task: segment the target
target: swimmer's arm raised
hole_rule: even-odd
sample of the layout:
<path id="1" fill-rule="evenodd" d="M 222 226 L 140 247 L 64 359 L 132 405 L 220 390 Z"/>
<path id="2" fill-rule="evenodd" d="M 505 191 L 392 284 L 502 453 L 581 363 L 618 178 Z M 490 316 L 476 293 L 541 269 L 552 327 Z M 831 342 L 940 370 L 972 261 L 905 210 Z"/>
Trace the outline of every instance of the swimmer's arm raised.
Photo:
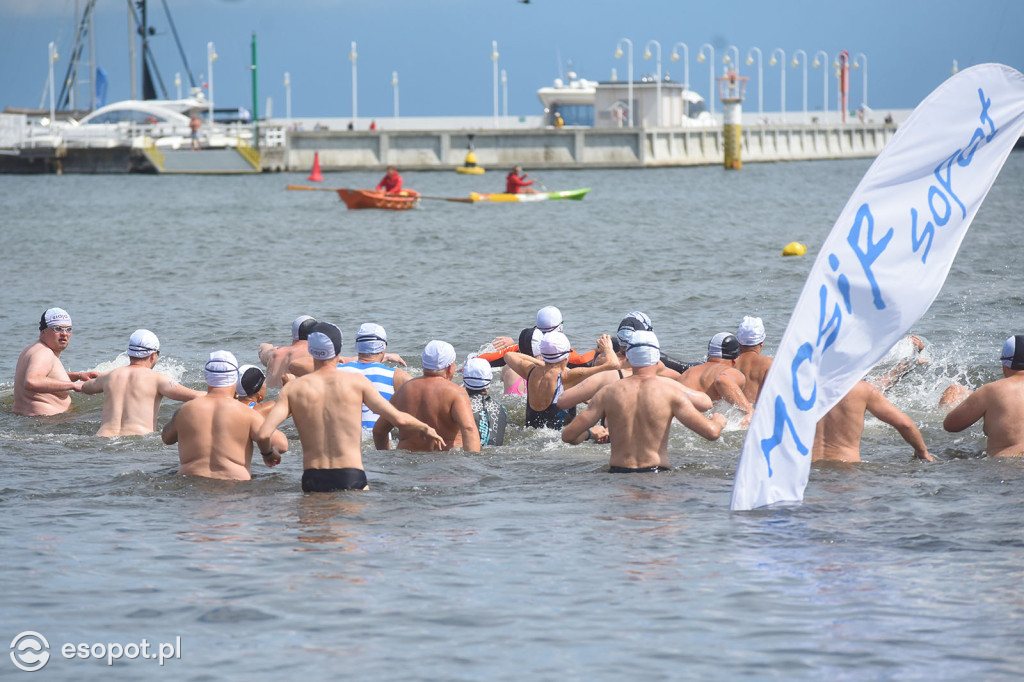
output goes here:
<path id="1" fill-rule="evenodd" d="M 578 384 L 587 378 L 600 372 L 620 368 L 620 363 L 611 346 L 611 337 L 607 334 L 600 336 L 597 342 L 598 353 L 602 356 L 602 364 L 589 367 L 575 367 L 564 371 L 562 379 L 564 387 L 570 388 Z"/>
<path id="2" fill-rule="evenodd" d="M 269 362 L 277 348 L 271 344 L 267 343 L 264 343 L 259 346 L 258 352 L 258 356 L 261 362 L 264 366 L 268 366 Z"/>
<path id="3" fill-rule="evenodd" d="M 408 366 L 406 362 L 399 354 L 395 353 L 385 353 L 383 358 L 383 362 L 389 362 L 398 364 L 404 367 Z"/>
<path id="4" fill-rule="evenodd" d="M 542 366 L 544 362 L 531 356 L 525 355 L 516 351 L 506 353 L 503 357 L 506 363 L 510 368 L 525 379 L 531 369 L 535 367 Z"/>

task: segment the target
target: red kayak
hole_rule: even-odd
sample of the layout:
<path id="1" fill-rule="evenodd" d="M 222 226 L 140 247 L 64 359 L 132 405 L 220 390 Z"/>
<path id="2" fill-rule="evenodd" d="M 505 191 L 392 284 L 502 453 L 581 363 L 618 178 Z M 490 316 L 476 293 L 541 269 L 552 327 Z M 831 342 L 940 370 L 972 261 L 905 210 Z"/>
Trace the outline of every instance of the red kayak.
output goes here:
<path id="1" fill-rule="evenodd" d="M 401 210 L 411 209 L 419 203 L 419 193 L 413 190 L 403 190 L 395 194 L 387 194 L 379 191 L 371 190 L 339 188 L 335 191 L 345 203 L 348 209 L 362 209 L 373 208 L 378 209 Z"/>

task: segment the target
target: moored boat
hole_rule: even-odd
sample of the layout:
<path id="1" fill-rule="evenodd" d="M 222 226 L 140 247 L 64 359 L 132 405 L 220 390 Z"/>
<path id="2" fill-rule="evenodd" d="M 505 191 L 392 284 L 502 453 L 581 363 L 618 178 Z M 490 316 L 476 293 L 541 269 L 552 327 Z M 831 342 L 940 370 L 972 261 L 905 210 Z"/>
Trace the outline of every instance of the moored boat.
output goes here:
<path id="1" fill-rule="evenodd" d="M 581 200 L 589 192 L 589 188 L 549 192 L 523 193 L 482 193 L 470 192 L 470 198 L 475 203 L 490 202 L 494 203 L 507 202 L 533 202 L 564 199 Z"/>
<path id="2" fill-rule="evenodd" d="M 339 188 L 335 191 L 345 203 L 348 209 L 363 209 L 370 208 L 394 210 L 409 210 L 419 203 L 419 193 L 413 190 L 403 190 L 396 194 L 387 194 L 375 190 Z"/>

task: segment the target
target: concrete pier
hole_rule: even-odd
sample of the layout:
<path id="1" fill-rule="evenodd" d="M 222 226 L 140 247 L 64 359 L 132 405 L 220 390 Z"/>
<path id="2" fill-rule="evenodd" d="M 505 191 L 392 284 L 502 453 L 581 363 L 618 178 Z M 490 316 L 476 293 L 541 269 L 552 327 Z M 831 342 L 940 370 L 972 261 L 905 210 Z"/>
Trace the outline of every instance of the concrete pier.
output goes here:
<path id="1" fill-rule="evenodd" d="M 304 171 L 312 167 L 314 154 L 318 152 L 323 171 L 382 169 L 389 164 L 407 170 L 451 170 L 463 164 L 471 136 L 479 166 L 486 168 L 509 168 L 518 164 L 534 169 L 628 168 L 707 165 L 722 163 L 725 140 L 721 128 L 567 129 L 355 131 L 286 131 L 280 149 L 264 149 L 264 170 Z M 741 133 L 742 159 L 749 163 L 825 159 L 875 157 L 897 130 L 892 124 L 777 124 L 744 126 Z"/>

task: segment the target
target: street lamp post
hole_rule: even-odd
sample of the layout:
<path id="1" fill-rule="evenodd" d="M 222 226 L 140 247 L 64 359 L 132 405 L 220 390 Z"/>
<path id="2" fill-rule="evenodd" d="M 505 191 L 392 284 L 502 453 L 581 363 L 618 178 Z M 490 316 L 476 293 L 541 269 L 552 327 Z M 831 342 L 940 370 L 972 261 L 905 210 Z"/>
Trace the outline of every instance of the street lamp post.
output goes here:
<path id="1" fill-rule="evenodd" d="M 207 46 L 208 66 L 208 88 L 209 110 L 209 123 L 211 130 L 214 122 L 214 87 L 213 62 L 217 60 L 218 56 L 213 42 L 208 42 Z"/>
<path id="2" fill-rule="evenodd" d="M 803 88 L 802 95 L 803 117 L 803 123 L 807 124 L 807 56 L 805 51 L 801 49 L 796 49 L 791 62 L 791 67 L 796 67 L 801 64 L 803 65 Z M 802 59 L 798 59 L 798 55 L 802 55 Z"/>
<path id="3" fill-rule="evenodd" d="M 704 49 L 707 48 L 709 56 L 708 58 L 710 71 L 709 82 L 709 95 L 708 102 L 710 115 L 714 117 L 715 109 L 714 103 L 715 99 L 715 88 L 714 49 L 712 45 L 706 43 L 701 45 L 698 51 L 697 62 L 705 62 Z"/>
<path id="4" fill-rule="evenodd" d="M 503 100 L 503 117 L 507 123 L 508 113 L 508 82 L 506 70 L 502 68 L 501 73 L 502 94 Z"/>
<path id="5" fill-rule="evenodd" d="M 670 59 L 674 62 L 679 62 L 679 55 L 677 49 L 681 45 L 683 49 L 683 62 L 684 66 L 683 87 L 685 91 L 689 91 L 689 84 L 688 80 L 689 72 L 689 66 L 688 47 L 686 43 L 678 42 L 674 46 Z M 688 117 L 688 101 L 684 96 L 683 107 L 683 115 Z"/>
<path id="6" fill-rule="evenodd" d="M 774 48 L 769 64 L 771 67 L 778 63 L 780 66 L 780 79 L 781 121 L 785 121 L 786 90 L 785 86 L 786 82 L 786 56 L 784 51 L 780 48 Z M 780 55 L 780 59 L 776 61 L 776 54 Z"/>
<path id="7" fill-rule="evenodd" d="M 291 85 L 289 72 L 285 72 L 284 77 L 284 86 L 286 89 L 286 117 L 289 126 L 291 123 Z"/>
<path id="8" fill-rule="evenodd" d="M 399 80 L 397 71 L 393 71 L 391 83 L 393 87 L 394 95 L 394 117 L 396 124 L 399 118 Z"/>
<path id="9" fill-rule="evenodd" d="M 631 129 L 634 123 L 633 110 L 633 46 L 631 41 L 627 38 L 621 38 L 618 43 L 614 54 L 616 58 L 621 58 L 623 54 L 621 46 L 624 41 L 628 47 L 628 80 L 627 93 L 628 125 Z"/>
<path id="10" fill-rule="evenodd" d="M 497 50 L 497 42 L 492 40 L 492 48 L 491 57 L 493 64 L 493 105 L 494 127 L 498 128 L 498 101 L 499 97 L 498 92 L 498 60 L 500 55 Z"/>
<path id="11" fill-rule="evenodd" d="M 48 46 L 49 93 L 50 105 L 50 121 L 51 131 L 55 120 L 55 92 L 54 69 L 54 64 L 58 58 L 56 47 L 54 42 L 50 42 Z"/>
<path id="12" fill-rule="evenodd" d="M 820 50 L 816 52 L 812 67 L 814 68 L 823 67 L 823 121 L 827 117 L 828 109 L 828 69 L 829 55 L 824 51 Z M 819 56 L 823 57 L 825 61 L 819 60 Z"/>
<path id="13" fill-rule="evenodd" d="M 853 70 L 861 68 L 861 61 L 863 64 L 863 93 L 862 106 L 866 109 L 868 106 L 868 61 L 866 55 L 862 52 L 855 54 L 852 66 Z"/>
<path id="14" fill-rule="evenodd" d="M 762 53 L 760 49 L 756 47 L 752 47 L 748 52 L 746 60 L 747 65 L 753 65 L 753 60 L 752 53 L 756 53 L 757 57 L 758 89 L 758 110 L 759 116 L 763 116 L 763 78 Z"/>
<path id="15" fill-rule="evenodd" d="M 352 65 L 352 123 L 355 127 L 357 118 L 357 58 L 358 58 L 356 41 L 352 41 L 349 57 Z"/>
<path id="16" fill-rule="evenodd" d="M 739 50 L 735 45 L 731 45 L 726 48 L 726 52 L 732 51 L 732 56 L 726 54 L 723 58 L 723 64 L 727 65 L 731 63 L 734 65 L 734 69 L 737 75 L 739 74 Z"/>
<path id="17" fill-rule="evenodd" d="M 656 88 L 657 110 L 656 122 L 659 127 L 662 125 L 662 114 L 661 110 L 662 106 L 661 89 L 662 76 L 661 65 L 662 49 L 659 41 L 651 39 L 645 46 L 644 59 L 650 59 L 651 56 L 650 47 L 653 43 L 657 48 L 657 77 Z"/>

